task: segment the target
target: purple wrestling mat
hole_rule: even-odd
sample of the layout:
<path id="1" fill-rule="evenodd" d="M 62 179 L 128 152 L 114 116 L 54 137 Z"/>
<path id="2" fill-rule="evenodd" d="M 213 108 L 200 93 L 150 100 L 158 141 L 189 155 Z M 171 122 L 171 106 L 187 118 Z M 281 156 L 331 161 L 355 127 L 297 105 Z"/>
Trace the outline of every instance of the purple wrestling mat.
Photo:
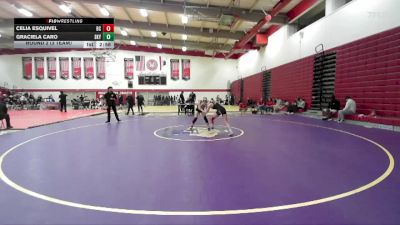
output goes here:
<path id="1" fill-rule="evenodd" d="M 123 117 L 121 123 L 104 124 L 104 117 L 83 118 L 0 136 L 0 224 L 208 224 L 370 224 L 400 224 L 400 176 L 396 165 L 399 157 L 400 133 L 345 124 L 340 124 L 295 116 L 230 116 L 234 137 L 229 137 L 220 117 L 214 130 L 208 131 L 203 121 L 199 119 L 193 131 L 188 130 L 192 117 L 153 116 L 145 117 Z"/>

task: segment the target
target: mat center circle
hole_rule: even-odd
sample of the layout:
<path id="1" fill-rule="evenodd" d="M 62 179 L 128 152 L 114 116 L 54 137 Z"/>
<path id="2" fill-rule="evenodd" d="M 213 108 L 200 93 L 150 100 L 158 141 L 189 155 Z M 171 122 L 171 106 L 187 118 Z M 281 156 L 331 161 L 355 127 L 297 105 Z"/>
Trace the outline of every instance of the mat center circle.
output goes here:
<path id="1" fill-rule="evenodd" d="M 244 131 L 238 128 L 232 127 L 233 135 L 228 135 L 230 134 L 228 128 L 225 126 L 219 125 L 212 127 L 214 128 L 209 128 L 205 125 L 201 125 L 190 127 L 183 125 L 177 125 L 175 126 L 170 126 L 158 129 L 159 130 L 154 131 L 154 135 L 160 138 L 164 139 L 180 141 L 214 141 L 231 139 L 239 137 L 243 135 Z"/>

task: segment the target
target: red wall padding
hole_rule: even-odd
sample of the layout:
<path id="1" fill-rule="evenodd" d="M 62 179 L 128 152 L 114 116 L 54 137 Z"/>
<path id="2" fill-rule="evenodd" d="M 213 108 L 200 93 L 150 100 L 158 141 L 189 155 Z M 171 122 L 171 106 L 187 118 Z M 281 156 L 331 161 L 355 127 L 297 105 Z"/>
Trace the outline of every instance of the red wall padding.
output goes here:
<path id="1" fill-rule="evenodd" d="M 400 27 L 374 35 L 347 44 L 334 49 L 337 53 L 337 65 L 335 89 L 335 93 L 343 105 L 345 96 L 351 96 L 356 101 L 358 113 L 369 114 L 372 110 L 376 110 L 378 116 L 400 117 Z"/>
<path id="2" fill-rule="evenodd" d="M 400 117 L 400 27 L 387 31 L 340 46 L 328 51 L 335 51 L 337 60 L 336 71 L 335 94 L 340 101 L 342 106 L 344 106 L 345 96 L 351 96 L 357 103 L 357 109 L 358 113 L 368 114 L 374 109 L 379 116 L 396 117 Z M 275 98 L 279 98 L 291 101 L 298 97 L 303 97 L 309 106 L 311 102 L 312 94 L 313 71 L 314 55 L 271 69 L 271 97 Z M 262 74 L 258 74 L 244 78 L 244 101 L 249 97 L 257 101 L 262 95 Z"/>
<path id="3" fill-rule="evenodd" d="M 314 57 L 307 57 L 272 69 L 271 84 L 271 98 L 278 98 L 291 101 L 295 100 L 298 97 L 302 97 L 306 102 L 309 107 L 311 103 L 312 93 L 313 73 L 314 61 Z"/>
<path id="4" fill-rule="evenodd" d="M 262 73 L 247 77 L 244 80 L 244 85 L 243 83 L 244 89 L 243 95 L 243 99 L 246 103 L 248 98 L 252 99 L 253 101 L 257 101 L 261 98 L 263 97 L 262 94 L 262 84 L 263 76 Z"/>
<path id="5" fill-rule="evenodd" d="M 239 102 L 240 98 L 240 96 L 241 80 L 237 80 L 231 83 L 231 93 L 234 97 L 235 103 L 236 104 Z"/>

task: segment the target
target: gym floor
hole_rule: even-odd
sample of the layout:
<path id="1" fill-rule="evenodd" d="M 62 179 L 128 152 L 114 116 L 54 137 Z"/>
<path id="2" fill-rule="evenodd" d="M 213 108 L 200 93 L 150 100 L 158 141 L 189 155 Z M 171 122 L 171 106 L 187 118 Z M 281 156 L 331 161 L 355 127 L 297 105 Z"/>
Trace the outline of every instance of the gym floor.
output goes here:
<path id="1" fill-rule="evenodd" d="M 228 113 L 234 133 L 234 137 L 229 137 L 221 118 L 217 119 L 216 129 L 208 132 L 202 119 L 198 120 L 194 131 L 187 130 L 193 117 L 170 115 L 124 116 L 119 124 L 112 116 L 112 123 L 105 124 L 105 115 L 86 117 L 11 133 L 0 136 L 0 206 L 0 224 L 218 224 L 399 224 L 400 174 L 395 164 L 399 163 L 400 137 L 399 133 L 384 130 L 317 120 L 300 116 L 270 115 L 241 115 Z"/>

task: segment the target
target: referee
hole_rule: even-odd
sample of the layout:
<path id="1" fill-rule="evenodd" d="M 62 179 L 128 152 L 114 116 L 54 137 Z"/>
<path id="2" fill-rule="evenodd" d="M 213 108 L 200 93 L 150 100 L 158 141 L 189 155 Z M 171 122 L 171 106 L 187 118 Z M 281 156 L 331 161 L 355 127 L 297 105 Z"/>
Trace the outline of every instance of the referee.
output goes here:
<path id="1" fill-rule="evenodd" d="M 108 120 L 105 122 L 108 123 L 110 122 L 110 115 L 111 107 L 113 111 L 118 122 L 120 121 L 120 120 L 117 113 L 116 108 L 116 101 L 117 97 L 115 93 L 114 94 L 113 89 L 110 85 L 110 87 L 108 87 L 108 91 L 104 96 L 104 97 L 106 101 L 107 106 L 107 110 Z"/>

